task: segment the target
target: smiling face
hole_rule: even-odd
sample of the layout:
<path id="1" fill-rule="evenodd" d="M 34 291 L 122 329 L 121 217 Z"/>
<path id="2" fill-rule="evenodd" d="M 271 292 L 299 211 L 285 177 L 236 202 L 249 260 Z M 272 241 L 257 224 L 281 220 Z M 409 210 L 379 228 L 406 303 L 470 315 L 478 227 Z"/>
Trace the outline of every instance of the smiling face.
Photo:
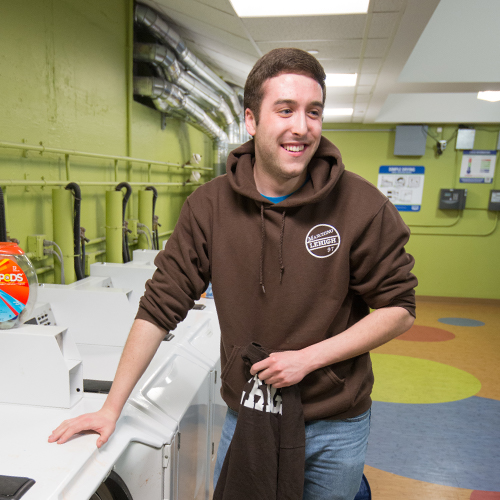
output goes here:
<path id="1" fill-rule="evenodd" d="M 306 75 L 284 73 L 265 81 L 262 87 L 264 92 L 257 124 L 254 114 L 248 107 L 245 111 L 245 121 L 248 133 L 254 137 L 255 147 L 255 155 L 254 176 L 259 192 L 268 196 L 281 196 L 293 192 L 303 184 L 307 175 L 307 166 L 317 149 L 321 138 L 323 101 L 322 89 L 318 82 Z"/>

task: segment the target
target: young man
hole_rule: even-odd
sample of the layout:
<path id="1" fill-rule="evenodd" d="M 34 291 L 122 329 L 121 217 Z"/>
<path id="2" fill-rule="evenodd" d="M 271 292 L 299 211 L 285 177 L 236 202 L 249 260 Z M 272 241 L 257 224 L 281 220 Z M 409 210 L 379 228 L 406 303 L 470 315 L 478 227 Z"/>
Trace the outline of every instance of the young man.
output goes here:
<path id="1" fill-rule="evenodd" d="M 211 280 L 221 328 L 222 395 L 229 408 L 218 456 L 218 471 L 234 429 L 242 389 L 245 381 L 241 349 L 253 341 L 265 346 L 273 354 L 252 366 L 251 373 L 277 389 L 299 383 L 306 427 L 306 451 L 304 500 L 353 500 L 361 481 L 368 433 L 373 379 L 369 351 L 408 330 L 415 314 L 413 260 L 403 249 L 410 233 L 394 207 L 376 188 L 355 174 L 345 171 L 339 150 L 321 135 L 325 97 L 324 70 L 314 57 L 298 49 L 275 49 L 261 58 L 250 72 L 245 88 L 245 123 L 253 139 L 232 152 L 228 159 L 228 173 L 197 189 L 186 201 L 174 232 L 166 248 L 155 261 L 158 268 L 148 285 L 121 359 L 111 391 L 101 411 L 62 423 L 48 440 L 63 443 L 73 434 L 89 428 L 99 432 L 98 447 L 107 441 L 133 387 L 146 368 L 166 332 L 175 329 Z"/>

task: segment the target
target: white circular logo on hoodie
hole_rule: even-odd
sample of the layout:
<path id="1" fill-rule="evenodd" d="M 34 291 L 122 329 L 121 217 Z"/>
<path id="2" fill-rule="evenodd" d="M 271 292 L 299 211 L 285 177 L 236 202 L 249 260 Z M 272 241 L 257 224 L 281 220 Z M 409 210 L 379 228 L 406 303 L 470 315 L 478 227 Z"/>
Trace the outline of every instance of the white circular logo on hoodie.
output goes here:
<path id="1" fill-rule="evenodd" d="M 320 224 L 313 227 L 307 234 L 305 242 L 306 248 L 309 253 L 315 257 L 320 258 L 325 258 L 334 254 L 338 249 L 340 245 L 340 236 L 337 230 L 333 226 L 326 224 Z"/>

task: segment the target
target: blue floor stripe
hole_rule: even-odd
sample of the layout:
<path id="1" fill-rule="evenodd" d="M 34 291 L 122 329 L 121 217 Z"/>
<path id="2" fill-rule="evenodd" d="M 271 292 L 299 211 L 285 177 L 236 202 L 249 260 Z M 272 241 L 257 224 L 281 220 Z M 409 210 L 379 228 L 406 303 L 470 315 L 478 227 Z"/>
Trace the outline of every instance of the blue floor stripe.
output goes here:
<path id="1" fill-rule="evenodd" d="M 455 317 L 449 317 L 445 318 L 439 318 L 438 321 L 442 323 L 456 326 L 475 327 L 484 326 L 485 324 L 484 322 L 477 320 L 465 318 Z"/>
<path id="2" fill-rule="evenodd" d="M 463 400 L 436 404 L 405 404 L 373 402 L 372 423 L 366 461 L 367 465 L 405 477 L 427 482 L 466 489 L 489 491 L 500 491 L 500 401 L 474 396 Z"/>

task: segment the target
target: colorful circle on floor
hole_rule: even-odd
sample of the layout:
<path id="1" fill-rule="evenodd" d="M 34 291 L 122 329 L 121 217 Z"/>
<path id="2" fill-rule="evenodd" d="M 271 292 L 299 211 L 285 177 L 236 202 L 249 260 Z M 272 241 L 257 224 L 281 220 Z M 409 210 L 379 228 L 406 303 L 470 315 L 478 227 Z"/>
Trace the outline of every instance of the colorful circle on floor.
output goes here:
<path id="1" fill-rule="evenodd" d="M 486 324 L 483 322 L 478 320 L 466 318 L 452 317 L 445 318 L 439 318 L 438 321 L 443 323 L 456 326 L 475 327 L 483 326 Z"/>
<path id="2" fill-rule="evenodd" d="M 445 364 L 418 358 L 398 355 L 371 353 L 375 382 L 371 398 L 375 401 L 411 404 L 433 404 L 461 400 L 477 394 L 481 388 L 481 383 L 477 378 L 467 372 Z"/>
<path id="3" fill-rule="evenodd" d="M 500 492 L 484 491 L 473 491 L 470 497 L 470 500 L 500 500 Z"/>
<path id="4" fill-rule="evenodd" d="M 455 335 L 449 331 L 438 328 L 419 325 L 413 325 L 408 331 L 401 335 L 395 338 L 398 340 L 402 340 L 424 342 L 430 342 L 447 341 L 455 339 Z"/>
<path id="5" fill-rule="evenodd" d="M 366 459 L 367 465 L 400 476 L 435 484 L 470 490 L 478 490 L 477 495 L 500 491 L 500 475 L 497 470 L 500 459 L 500 425 L 500 401 L 474 396 L 464 400 L 445 403 L 425 405 L 416 405 L 385 403 L 375 401 L 372 408 L 371 427 Z M 473 500 L 497 500 L 498 497 L 478 497 Z"/>

